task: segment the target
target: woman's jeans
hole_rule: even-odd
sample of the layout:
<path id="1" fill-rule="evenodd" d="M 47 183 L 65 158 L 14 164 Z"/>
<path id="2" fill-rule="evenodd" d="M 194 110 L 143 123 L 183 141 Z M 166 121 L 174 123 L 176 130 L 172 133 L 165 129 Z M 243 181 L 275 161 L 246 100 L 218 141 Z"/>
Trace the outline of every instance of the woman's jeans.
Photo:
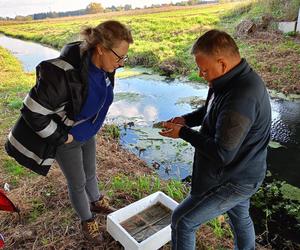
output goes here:
<path id="1" fill-rule="evenodd" d="M 100 196 L 97 179 L 96 172 L 96 146 L 95 137 L 93 137 L 85 142 L 80 142 L 73 140 L 71 143 L 62 145 L 58 147 L 56 155 L 56 159 L 63 173 L 66 178 L 68 186 L 69 196 L 73 207 L 80 218 L 82 222 L 89 219 L 93 216 L 90 210 L 90 202 L 98 200 Z"/>
<path id="2" fill-rule="evenodd" d="M 254 184 L 237 184 L 228 182 L 201 196 L 195 195 L 189 195 L 174 211 L 172 217 L 172 222 L 171 226 L 172 230 L 172 250 L 190 250 L 195 249 L 195 234 L 200 225 L 226 212 L 230 218 L 229 222 L 234 235 L 234 243 L 235 249 L 246 250 L 255 249 L 255 233 L 253 223 L 250 217 L 249 212 L 250 198 L 257 190 L 261 184 L 261 182 Z"/>

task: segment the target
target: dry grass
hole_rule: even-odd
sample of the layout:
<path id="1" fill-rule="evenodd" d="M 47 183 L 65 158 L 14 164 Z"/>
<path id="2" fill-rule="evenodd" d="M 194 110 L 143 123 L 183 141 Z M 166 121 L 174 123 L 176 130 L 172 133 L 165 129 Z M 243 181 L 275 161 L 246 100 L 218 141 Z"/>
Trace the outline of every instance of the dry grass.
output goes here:
<path id="1" fill-rule="evenodd" d="M 3 212 L 0 213 L 0 231 L 4 236 L 6 244 L 6 249 L 116 249 L 122 249 L 122 246 L 111 237 L 105 230 L 106 224 L 105 216 L 98 216 L 97 220 L 100 226 L 103 236 L 103 242 L 99 245 L 95 245 L 85 241 L 82 237 L 80 231 L 80 223 L 71 206 L 68 196 L 66 182 L 58 166 L 56 164 L 50 171 L 47 177 L 37 176 L 29 176 L 21 178 L 16 186 L 12 186 L 12 190 L 8 194 L 9 198 L 19 207 L 21 211 L 20 215 Z M 112 176 L 119 174 L 138 176 L 147 174 L 152 175 L 153 171 L 147 167 L 144 162 L 132 154 L 123 149 L 116 141 L 109 140 L 102 136 L 98 136 L 97 141 L 97 152 L 98 174 L 99 179 L 103 187 L 107 186 Z M 219 246 L 232 248 L 232 239 L 217 238 L 209 226 L 203 225 L 197 235 L 197 249 L 215 249 Z M 135 201 L 135 198 L 125 193 L 119 193 L 115 196 L 123 201 L 122 207 Z M 9 177 L 1 168 L 0 173 L 4 178 L 0 181 L 1 187 L 4 181 L 9 183 Z M 167 250 L 171 248 L 169 243 L 161 249 Z M 114 204 L 113 199 L 111 204 L 120 209 L 120 203 Z"/>
<path id="2" fill-rule="evenodd" d="M 285 38 L 281 33 L 269 31 L 267 32 L 257 32 L 252 36 L 247 37 L 245 42 L 252 46 L 256 46 L 257 48 L 255 55 L 255 60 L 260 65 L 257 69 L 258 73 L 261 75 L 269 89 L 273 89 L 288 94 L 300 94 L 300 58 L 299 53 L 300 51 L 290 47 L 289 42 L 291 43 L 300 44 L 300 36 L 293 38 Z M 284 43 L 286 47 L 283 49 Z"/>
<path id="3" fill-rule="evenodd" d="M 0 230 L 5 238 L 7 249 L 92 249 L 93 247 L 87 242 L 83 240 L 80 234 L 80 223 L 71 207 L 68 196 L 66 182 L 58 166 L 56 164 L 50 171 L 47 177 L 38 176 L 30 177 L 25 177 L 19 180 L 19 184 L 8 193 L 9 198 L 20 208 L 21 212 L 20 221 L 16 214 L 12 214 L 1 212 L 0 217 Z M 153 171 L 146 167 L 145 163 L 134 155 L 129 153 L 120 147 L 115 141 L 111 141 L 99 136 L 97 143 L 97 148 L 98 176 L 104 187 L 111 177 L 119 173 L 139 175 L 149 174 Z M 97 249 L 120 249 L 120 246 L 105 232 L 105 217 L 98 216 L 98 221 L 102 228 L 104 235 L 104 240 L 102 245 L 97 247 Z M 1 175 L 4 181 L 9 183 L 9 177 L 1 170 Z M 129 199 L 124 205 L 131 202 Z"/>

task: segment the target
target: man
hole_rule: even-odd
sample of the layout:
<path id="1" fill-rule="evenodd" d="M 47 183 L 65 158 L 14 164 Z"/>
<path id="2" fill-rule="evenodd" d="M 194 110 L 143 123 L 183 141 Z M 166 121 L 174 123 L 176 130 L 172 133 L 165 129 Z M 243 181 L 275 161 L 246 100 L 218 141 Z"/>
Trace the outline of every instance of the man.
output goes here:
<path id="1" fill-rule="evenodd" d="M 265 177 L 267 148 L 270 136 L 271 112 L 269 97 L 263 81 L 250 67 L 245 59 L 241 59 L 238 48 L 231 36 L 224 32 L 217 30 L 210 30 L 198 39 L 193 46 L 191 52 L 199 69 L 199 75 L 208 82 L 209 89 L 206 104 L 195 111 L 180 117 L 176 117 L 162 124 L 164 128 L 159 134 L 167 137 L 183 139 L 195 147 L 195 151 L 193 167 L 191 193 L 175 210 L 172 216 L 172 249 L 185 250 L 195 249 L 195 233 L 200 225 L 221 214 L 227 212 L 234 235 L 235 249 L 255 249 L 255 234 L 252 220 L 249 215 L 250 198 L 257 190 Z M 200 131 L 196 131 L 190 128 L 201 125 Z"/>

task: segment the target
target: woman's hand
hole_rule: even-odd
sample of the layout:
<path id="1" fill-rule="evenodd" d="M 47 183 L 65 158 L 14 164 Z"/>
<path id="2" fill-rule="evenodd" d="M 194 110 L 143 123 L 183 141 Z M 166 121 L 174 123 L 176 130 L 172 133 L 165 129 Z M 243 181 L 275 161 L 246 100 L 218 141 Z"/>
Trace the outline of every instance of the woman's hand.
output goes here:
<path id="1" fill-rule="evenodd" d="M 74 139 L 72 134 L 68 134 L 68 138 L 65 142 L 65 144 L 67 144 L 71 143 Z"/>

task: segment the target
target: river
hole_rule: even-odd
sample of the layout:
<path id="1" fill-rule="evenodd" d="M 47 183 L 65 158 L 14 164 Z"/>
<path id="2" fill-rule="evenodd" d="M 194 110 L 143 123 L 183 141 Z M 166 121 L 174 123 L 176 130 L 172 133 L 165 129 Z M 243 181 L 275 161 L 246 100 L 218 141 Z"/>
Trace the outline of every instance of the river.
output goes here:
<path id="1" fill-rule="evenodd" d="M 124 147 L 136 154 L 147 162 L 149 166 L 155 166 L 160 177 L 166 179 L 171 178 L 182 179 L 191 174 L 191 167 L 193 152 L 193 148 L 182 140 L 178 140 L 166 139 L 158 135 L 158 129 L 152 129 L 153 122 L 169 119 L 171 117 L 189 112 L 196 108 L 190 103 L 195 99 L 205 99 L 208 90 L 205 84 L 194 83 L 181 79 L 170 80 L 156 75 L 142 74 L 142 75 L 121 79 L 117 79 L 115 90 L 115 99 L 109 111 L 107 121 L 117 123 L 121 126 L 121 142 Z M 295 186 L 300 187 L 300 101 L 292 101 L 276 98 L 272 98 L 271 102 L 272 108 L 272 140 L 280 143 L 281 147 L 273 147 L 269 149 L 268 158 L 268 168 L 276 179 L 284 180 L 288 183 Z M 33 71 L 38 63 L 42 60 L 49 59 L 58 56 L 59 52 L 51 48 L 34 43 L 4 36 L 0 36 L 0 46 L 6 48 L 12 52 L 23 64 L 25 71 Z"/>

